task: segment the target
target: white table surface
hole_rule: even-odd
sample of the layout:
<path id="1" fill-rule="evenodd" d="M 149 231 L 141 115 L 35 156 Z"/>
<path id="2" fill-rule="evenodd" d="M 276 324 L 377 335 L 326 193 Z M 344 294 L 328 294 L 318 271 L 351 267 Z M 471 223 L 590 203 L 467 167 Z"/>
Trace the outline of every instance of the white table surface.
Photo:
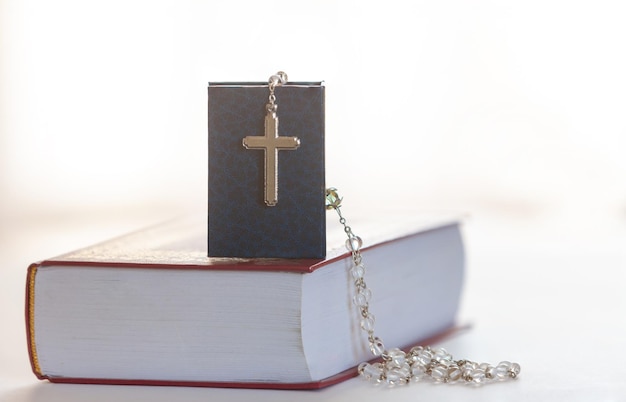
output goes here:
<path id="1" fill-rule="evenodd" d="M 322 390 L 303 391 L 250 390 L 172 387 L 80 385 L 54 384 L 37 380 L 31 373 L 27 355 L 23 308 L 26 266 L 31 262 L 99 241 L 150 222 L 151 214 L 105 215 L 74 213 L 58 217 L 4 218 L 0 238 L 0 320 L 2 327 L 0 342 L 0 401 L 24 402 L 121 401 L 294 401 L 324 400 L 335 401 L 423 401 L 427 400 L 498 401 L 626 401 L 626 325 L 625 312 L 626 252 L 623 246 L 626 234 L 623 222 L 595 227 L 592 222 L 582 227 L 575 222 L 535 221 L 477 213 L 463 226 L 467 250 L 467 277 L 459 320 L 473 324 L 472 329 L 442 343 L 455 356 L 491 362 L 502 360 L 518 361 L 522 366 L 521 377 L 516 381 L 493 384 L 477 388 L 457 385 L 414 384 L 391 389 L 373 386 L 357 378 Z M 384 340 L 384 328 L 378 330 Z"/>

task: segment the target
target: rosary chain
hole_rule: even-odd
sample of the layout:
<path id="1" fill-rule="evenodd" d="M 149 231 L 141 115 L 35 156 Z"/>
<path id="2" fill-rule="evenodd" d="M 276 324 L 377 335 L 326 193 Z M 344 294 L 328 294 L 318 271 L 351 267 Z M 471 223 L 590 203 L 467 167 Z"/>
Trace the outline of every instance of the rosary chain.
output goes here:
<path id="1" fill-rule="evenodd" d="M 270 77 L 268 81 L 269 93 L 268 99 L 267 110 L 275 113 L 277 109 L 275 92 L 275 88 L 282 85 L 287 83 L 288 77 L 286 73 L 282 71 L 280 71 Z"/>
<path id="2" fill-rule="evenodd" d="M 335 188 L 327 188 L 326 193 L 326 210 L 335 210 L 347 236 L 346 247 L 351 253 L 353 263 L 349 273 L 354 281 L 356 293 L 352 300 L 359 310 L 361 328 L 367 335 L 370 350 L 374 356 L 380 356 L 383 361 L 373 363 L 363 362 L 358 367 L 358 373 L 366 379 L 378 383 L 385 383 L 391 386 L 429 380 L 440 383 L 462 383 L 478 385 L 490 382 L 517 378 L 521 370 L 520 364 L 503 361 L 495 366 L 487 363 L 479 363 L 462 359 L 456 360 L 443 348 L 432 349 L 431 347 L 415 346 L 407 353 L 398 348 L 386 349 L 382 340 L 375 335 L 374 328 L 375 320 L 374 316 L 369 310 L 369 303 L 372 295 L 364 279 L 365 269 L 361 256 L 362 239 L 354 233 L 340 211 L 342 199 Z"/>

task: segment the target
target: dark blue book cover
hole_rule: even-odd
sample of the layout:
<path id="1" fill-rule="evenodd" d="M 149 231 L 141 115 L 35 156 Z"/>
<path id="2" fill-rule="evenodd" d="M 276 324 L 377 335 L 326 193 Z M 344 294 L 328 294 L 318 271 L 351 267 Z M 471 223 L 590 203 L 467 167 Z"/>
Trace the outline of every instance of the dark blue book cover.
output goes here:
<path id="1" fill-rule="evenodd" d="M 326 254 L 324 140 L 324 87 L 321 82 L 313 83 L 289 83 L 275 88 L 277 109 L 275 115 L 268 116 L 267 108 L 269 92 L 268 83 L 209 83 L 208 92 L 208 256 L 213 257 L 267 258 L 324 258 Z M 274 151 L 271 145 L 263 145 L 268 134 L 275 145 L 279 140 L 284 148 Z"/>

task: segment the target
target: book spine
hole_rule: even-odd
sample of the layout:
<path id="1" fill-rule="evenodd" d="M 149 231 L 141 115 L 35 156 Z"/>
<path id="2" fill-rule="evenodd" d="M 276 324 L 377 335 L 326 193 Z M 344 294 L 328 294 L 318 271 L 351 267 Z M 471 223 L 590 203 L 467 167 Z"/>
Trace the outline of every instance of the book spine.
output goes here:
<path id="1" fill-rule="evenodd" d="M 35 375 L 40 379 L 46 379 L 47 377 L 42 374 L 37 354 L 35 338 L 34 307 L 35 300 L 34 299 L 35 294 L 34 290 L 35 284 L 35 279 L 39 264 L 35 263 L 29 266 L 27 273 L 26 290 L 25 313 L 26 329 L 28 352 L 32 370 Z"/>

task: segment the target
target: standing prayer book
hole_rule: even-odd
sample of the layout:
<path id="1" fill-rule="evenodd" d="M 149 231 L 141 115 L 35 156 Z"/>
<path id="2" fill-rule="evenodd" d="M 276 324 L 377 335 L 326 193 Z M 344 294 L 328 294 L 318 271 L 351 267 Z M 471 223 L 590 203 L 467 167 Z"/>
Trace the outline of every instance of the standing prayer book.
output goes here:
<path id="1" fill-rule="evenodd" d="M 367 339 L 361 336 L 356 308 L 351 300 L 355 295 L 350 274 L 351 256 L 343 246 L 345 234 L 339 224 L 328 236 L 328 256 L 321 259 L 207 258 L 206 225 L 203 219 L 182 219 L 154 226 L 90 247 L 30 265 L 27 276 L 26 317 L 30 361 L 36 377 L 54 382 L 115 384 L 204 386 L 297 389 L 311 389 L 327 386 L 357 375 L 356 365 L 371 358 Z M 379 331 L 391 344 L 406 347 L 444 333 L 454 326 L 461 292 L 464 267 L 464 254 L 458 221 L 408 223 L 387 218 L 379 222 L 355 221 L 367 242 L 361 250 L 368 272 L 368 286 L 373 289 L 372 310 L 376 315 Z"/>
<path id="2" fill-rule="evenodd" d="M 286 82 L 275 87 L 267 83 L 208 83 L 208 255 L 212 257 L 275 258 L 324 258 L 326 254 L 324 140 L 324 87 L 322 82 Z"/>

